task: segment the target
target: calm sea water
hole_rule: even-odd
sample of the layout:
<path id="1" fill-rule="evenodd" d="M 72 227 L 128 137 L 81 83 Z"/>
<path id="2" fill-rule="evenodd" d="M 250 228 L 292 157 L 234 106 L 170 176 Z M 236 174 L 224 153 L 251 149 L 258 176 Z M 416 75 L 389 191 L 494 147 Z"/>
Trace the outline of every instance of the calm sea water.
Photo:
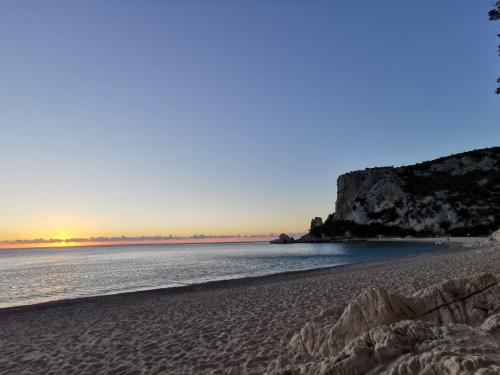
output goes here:
<path id="1" fill-rule="evenodd" d="M 189 244 L 111 246 L 34 249 L 0 249 L 0 307 L 23 305 L 62 299 L 186 285 L 216 280 L 229 279 L 324 267 L 414 255 L 439 250 L 441 246 L 428 243 L 388 242 L 350 242 L 340 243 L 273 245 L 266 243 Z"/>

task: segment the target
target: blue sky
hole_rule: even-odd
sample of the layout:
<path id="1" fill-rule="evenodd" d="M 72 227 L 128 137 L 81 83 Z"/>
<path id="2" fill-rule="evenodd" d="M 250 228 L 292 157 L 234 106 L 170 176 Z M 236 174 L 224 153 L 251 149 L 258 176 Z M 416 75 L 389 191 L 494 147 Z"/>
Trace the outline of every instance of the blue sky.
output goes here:
<path id="1" fill-rule="evenodd" d="M 100 235 L 209 234 L 259 233 L 305 230 L 311 217 L 332 212 L 338 174 L 371 166 L 408 164 L 457 152 L 500 144 L 500 97 L 493 95 L 500 64 L 496 51 L 498 26 L 486 20 L 491 1 L 292 1 L 171 1 L 3 1 L 0 5 L 0 117 L 1 137 L 0 239 L 50 237 L 62 232 L 80 236 Z"/>

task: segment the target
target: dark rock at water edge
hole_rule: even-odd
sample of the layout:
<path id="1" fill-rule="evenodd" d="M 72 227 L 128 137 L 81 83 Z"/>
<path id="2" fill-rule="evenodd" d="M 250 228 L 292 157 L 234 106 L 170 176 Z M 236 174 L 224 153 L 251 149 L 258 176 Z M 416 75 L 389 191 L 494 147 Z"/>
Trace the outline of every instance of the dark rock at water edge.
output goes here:
<path id="1" fill-rule="evenodd" d="M 278 239 L 277 239 L 270 241 L 270 243 L 275 244 L 287 244 L 295 242 L 294 238 L 287 235 L 288 234 L 283 233 L 279 235 Z"/>

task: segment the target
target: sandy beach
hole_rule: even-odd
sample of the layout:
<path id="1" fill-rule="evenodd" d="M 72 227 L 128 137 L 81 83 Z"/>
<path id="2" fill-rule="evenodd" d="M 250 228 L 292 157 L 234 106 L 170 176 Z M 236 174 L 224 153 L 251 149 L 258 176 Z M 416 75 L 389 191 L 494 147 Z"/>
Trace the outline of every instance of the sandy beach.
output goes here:
<path id="1" fill-rule="evenodd" d="M 286 345 L 290 339 L 305 323 L 333 305 L 346 303 L 366 287 L 377 285 L 399 292 L 408 293 L 446 279 L 486 272 L 500 276 L 500 246 L 483 239 L 451 239 L 448 251 L 391 261 L 367 263 L 261 277 L 210 283 L 186 287 L 80 299 L 0 310 L 0 374 L 261 374 L 265 371 L 270 361 L 279 355 L 290 356 Z"/>

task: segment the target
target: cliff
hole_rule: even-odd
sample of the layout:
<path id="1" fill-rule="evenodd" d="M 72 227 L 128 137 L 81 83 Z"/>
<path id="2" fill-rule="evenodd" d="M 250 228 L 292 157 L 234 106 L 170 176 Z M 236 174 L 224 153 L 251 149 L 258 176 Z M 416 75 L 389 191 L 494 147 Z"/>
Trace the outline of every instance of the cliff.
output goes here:
<path id="1" fill-rule="evenodd" d="M 500 146 L 457 154 L 409 166 L 373 168 L 347 173 L 339 177 L 335 210 L 322 225 L 311 227 L 310 234 L 305 236 L 304 241 L 335 236 L 356 236 L 365 237 L 379 235 L 488 235 L 500 226 Z"/>

